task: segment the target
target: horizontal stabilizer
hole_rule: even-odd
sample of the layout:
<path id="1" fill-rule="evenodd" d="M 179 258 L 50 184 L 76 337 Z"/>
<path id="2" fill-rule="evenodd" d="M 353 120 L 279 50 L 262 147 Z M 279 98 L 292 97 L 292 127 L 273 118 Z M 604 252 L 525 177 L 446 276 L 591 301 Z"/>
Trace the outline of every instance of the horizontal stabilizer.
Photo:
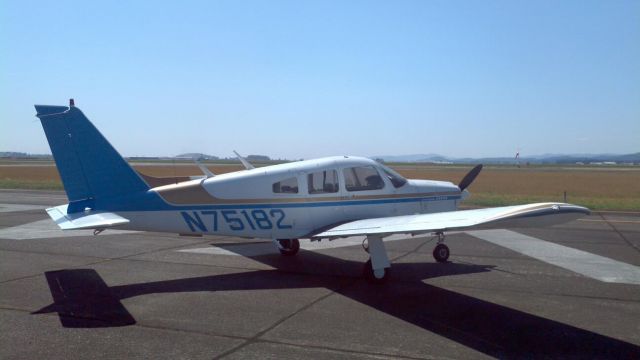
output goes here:
<path id="1" fill-rule="evenodd" d="M 62 230 L 98 229 L 108 228 L 129 223 L 129 220 L 114 213 L 106 212 L 91 212 L 93 211 L 77 212 L 69 214 L 68 215 L 67 210 L 68 204 L 55 207 L 46 210 L 48 214 Z"/>
<path id="2" fill-rule="evenodd" d="M 537 203 L 532 204 L 469 210 L 464 210 L 436 213 L 376 218 L 353 221 L 331 228 L 313 236 L 313 238 L 330 238 L 363 235 L 385 235 L 408 233 L 415 234 L 465 229 L 511 228 L 516 227 L 549 226 L 574 220 L 590 213 L 589 209 L 571 204 L 559 203 Z"/>

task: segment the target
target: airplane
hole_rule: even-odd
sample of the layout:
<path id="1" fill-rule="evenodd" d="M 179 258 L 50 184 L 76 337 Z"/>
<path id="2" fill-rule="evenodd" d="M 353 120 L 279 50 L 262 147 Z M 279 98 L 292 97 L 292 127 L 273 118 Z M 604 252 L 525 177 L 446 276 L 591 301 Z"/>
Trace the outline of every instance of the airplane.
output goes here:
<path id="1" fill-rule="evenodd" d="M 214 174 L 208 170 L 200 177 L 155 178 L 135 171 L 70 99 L 69 106 L 35 105 L 68 198 L 69 203 L 47 209 L 48 214 L 62 230 L 93 229 L 96 236 L 107 228 L 174 233 L 187 236 L 216 235 L 271 239 L 283 256 L 294 256 L 300 248 L 299 238 L 315 241 L 364 236 L 363 247 L 370 257 L 364 266 L 363 276 L 373 283 L 382 283 L 388 279 L 390 264 L 383 238 L 396 234 L 432 234 L 439 238 L 433 252 L 434 259 L 442 264 L 448 262 L 450 251 L 445 242 L 445 233 L 454 230 L 547 226 L 571 221 L 590 213 L 589 209 L 572 204 L 551 202 L 468 210 L 458 210 L 459 204 L 471 194 L 467 189 L 482 170 L 482 165 L 476 165 L 458 184 L 442 181 L 407 179 L 383 164 L 367 158 L 350 156 L 338 156 L 293 162 L 256 168 L 234 151 L 246 170 L 222 174 Z"/>

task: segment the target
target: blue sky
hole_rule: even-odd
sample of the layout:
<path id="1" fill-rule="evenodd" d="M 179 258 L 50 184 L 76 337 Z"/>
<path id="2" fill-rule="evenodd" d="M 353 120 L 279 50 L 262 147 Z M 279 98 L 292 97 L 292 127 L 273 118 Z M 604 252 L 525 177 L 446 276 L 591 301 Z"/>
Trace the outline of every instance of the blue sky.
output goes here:
<path id="1" fill-rule="evenodd" d="M 66 1 L 0 1 L 0 151 L 50 152 L 44 134 L 34 115 L 33 104 L 66 104 L 70 96 L 124 156 L 174 155 L 188 151 L 231 157 L 233 148 L 244 154 L 266 154 L 276 158 L 305 158 L 345 154 L 360 155 L 436 153 L 452 156 L 512 156 L 518 148 L 523 156 L 544 153 L 626 153 L 640 151 L 640 1 L 184 1 L 112 2 Z"/>

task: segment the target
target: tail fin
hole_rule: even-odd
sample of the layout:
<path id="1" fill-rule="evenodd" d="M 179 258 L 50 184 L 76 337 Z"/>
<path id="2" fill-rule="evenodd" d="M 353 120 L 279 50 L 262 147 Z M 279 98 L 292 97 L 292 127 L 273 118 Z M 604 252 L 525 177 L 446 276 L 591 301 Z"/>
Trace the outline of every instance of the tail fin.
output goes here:
<path id="1" fill-rule="evenodd" d="M 86 200 L 90 201 L 99 198 L 113 197 L 148 190 L 148 186 L 94 126 L 80 110 L 72 105 L 70 107 L 62 106 L 55 106 L 35 105 L 37 115 L 40 119 L 48 141 L 70 203 Z"/>

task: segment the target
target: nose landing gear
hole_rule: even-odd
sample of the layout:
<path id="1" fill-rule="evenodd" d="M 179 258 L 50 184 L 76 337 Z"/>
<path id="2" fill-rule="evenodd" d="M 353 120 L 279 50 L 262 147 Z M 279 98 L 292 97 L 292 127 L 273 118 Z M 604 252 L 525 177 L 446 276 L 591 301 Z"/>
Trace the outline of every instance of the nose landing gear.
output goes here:
<path id="1" fill-rule="evenodd" d="M 445 236 L 443 232 L 438 232 L 437 231 L 436 236 L 438 236 L 438 243 L 434 249 L 433 251 L 433 255 L 434 259 L 438 262 L 443 263 L 447 262 L 448 259 L 450 254 L 450 251 L 447 245 L 444 244 Z"/>

